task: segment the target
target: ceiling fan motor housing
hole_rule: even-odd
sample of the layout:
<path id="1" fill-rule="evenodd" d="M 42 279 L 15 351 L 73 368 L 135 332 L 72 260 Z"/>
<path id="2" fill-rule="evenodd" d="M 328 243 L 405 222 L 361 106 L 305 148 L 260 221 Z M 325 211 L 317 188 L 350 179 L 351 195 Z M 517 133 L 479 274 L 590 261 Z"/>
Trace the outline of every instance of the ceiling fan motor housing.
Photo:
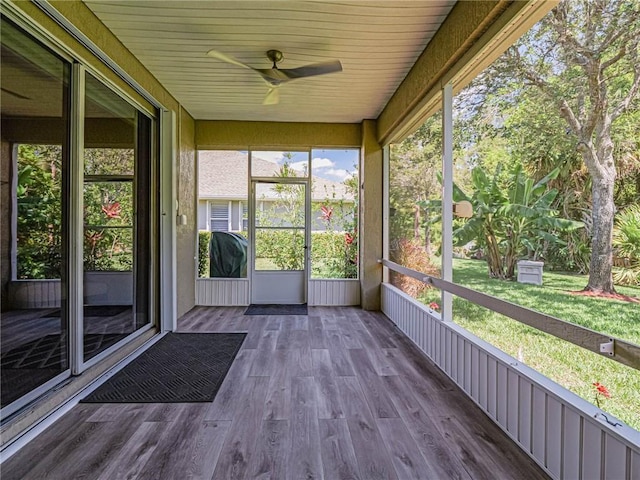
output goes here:
<path id="1" fill-rule="evenodd" d="M 273 68 L 277 68 L 276 64 L 281 62 L 282 61 L 284 57 L 281 51 L 273 49 L 272 50 L 268 50 L 266 53 L 267 57 L 273 64 Z"/>

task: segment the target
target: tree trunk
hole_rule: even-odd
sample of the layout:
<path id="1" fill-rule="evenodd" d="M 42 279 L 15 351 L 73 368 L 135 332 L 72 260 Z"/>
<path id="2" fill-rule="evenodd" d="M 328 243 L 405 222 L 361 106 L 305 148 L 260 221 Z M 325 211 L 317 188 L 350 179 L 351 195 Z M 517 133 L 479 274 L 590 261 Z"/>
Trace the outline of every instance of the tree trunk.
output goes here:
<path id="1" fill-rule="evenodd" d="M 430 236 L 430 226 L 428 222 L 425 227 L 425 252 L 429 258 L 432 256 L 432 246 Z"/>
<path id="2" fill-rule="evenodd" d="M 425 213 L 425 220 L 426 218 L 425 225 L 425 251 L 429 259 L 432 255 L 432 249 L 430 236 L 431 234 L 431 227 L 430 229 L 431 219 L 430 210 L 427 206 Z"/>
<path id="3" fill-rule="evenodd" d="M 585 290 L 600 293 L 615 293 L 612 276 L 613 257 L 612 236 L 615 210 L 614 195 L 615 168 L 605 168 L 599 170 L 597 174 L 593 175 L 592 188 L 592 235 L 589 280 Z"/>
<path id="4" fill-rule="evenodd" d="M 417 205 L 414 208 L 414 240 L 418 240 L 420 236 L 420 209 Z"/>
<path id="5" fill-rule="evenodd" d="M 504 271 L 498 246 L 493 230 L 489 227 L 486 227 L 485 234 L 485 242 L 487 247 L 486 258 L 490 278 L 505 279 L 504 275 Z"/>

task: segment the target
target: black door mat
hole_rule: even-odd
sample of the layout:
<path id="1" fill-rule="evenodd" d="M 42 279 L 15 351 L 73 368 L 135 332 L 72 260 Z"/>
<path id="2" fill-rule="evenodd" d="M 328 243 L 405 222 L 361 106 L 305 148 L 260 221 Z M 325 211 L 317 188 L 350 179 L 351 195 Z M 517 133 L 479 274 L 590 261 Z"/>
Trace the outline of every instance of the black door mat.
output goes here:
<path id="1" fill-rule="evenodd" d="M 111 317 L 116 316 L 128 310 L 130 311 L 132 307 L 131 305 L 107 305 L 103 306 L 99 305 L 88 305 L 84 306 L 83 313 L 84 317 Z M 55 318 L 61 316 L 61 310 L 57 309 L 52 312 L 43 314 L 41 318 Z"/>
<path id="2" fill-rule="evenodd" d="M 307 304 L 251 304 L 244 313 L 244 315 L 308 315 Z"/>
<path id="3" fill-rule="evenodd" d="M 194 333 L 169 333 L 83 400 L 87 403 L 169 403 L 212 402 L 246 336 L 244 333 L 218 333 L 214 334 Z"/>

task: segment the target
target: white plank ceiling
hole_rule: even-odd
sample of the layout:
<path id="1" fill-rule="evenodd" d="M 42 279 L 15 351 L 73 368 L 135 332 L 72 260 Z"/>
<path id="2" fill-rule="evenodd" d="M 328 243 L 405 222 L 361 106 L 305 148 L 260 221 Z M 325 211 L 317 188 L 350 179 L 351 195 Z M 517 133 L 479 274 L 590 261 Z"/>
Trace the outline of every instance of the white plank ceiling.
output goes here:
<path id="1" fill-rule="evenodd" d="M 330 1 L 157 1 L 85 0 L 86 4 L 100 19 L 196 119 L 322 122 L 354 122 L 377 117 L 452 8 L 455 0 L 372 1 L 356 0 Z M 280 103 L 276 105 L 261 105 L 268 89 L 263 80 L 255 72 L 208 57 L 205 52 L 216 49 L 256 68 L 271 68 L 265 52 L 270 49 L 282 50 L 285 58 L 279 67 L 290 68 L 336 59 L 341 60 L 343 72 L 292 81 L 280 87 Z"/>

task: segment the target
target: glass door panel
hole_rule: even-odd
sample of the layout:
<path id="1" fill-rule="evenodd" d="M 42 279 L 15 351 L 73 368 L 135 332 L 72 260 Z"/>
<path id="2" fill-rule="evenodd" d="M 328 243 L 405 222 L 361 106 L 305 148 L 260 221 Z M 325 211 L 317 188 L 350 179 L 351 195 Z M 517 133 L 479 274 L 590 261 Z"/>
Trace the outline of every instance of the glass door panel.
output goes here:
<path id="1" fill-rule="evenodd" d="M 91 359 L 149 322 L 148 307 L 150 247 L 150 214 L 149 210 L 151 194 L 150 181 L 150 119 L 91 75 L 87 74 L 85 99 L 84 202 L 84 319 L 83 323 L 84 361 Z"/>
<path id="2" fill-rule="evenodd" d="M 253 181 L 252 185 L 254 209 L 252 227 L 253 234 L 252 251 L 252 303 L 275 304 L 299 304 L 306 302 L 306 291 L 308 256 L 308 231 L 307 227 L 308 193 L 308 186 L 306 182 L 302 183 L 289 180 L 277 181 L 268 182 Z"/>
<path id="3" fill-rule="evenodd" d="M 2 313 L 0 327 L 1 350 L 0 385 L 2 416 L 8 415 L 60 380 L 69 370 L 67 288 L 67 246 L 69 161 L 68 131 L 69 125 L 70 65 L 3 18 L 1 28 L 1 110 L 2 130 L 1 153 L 1 227 Z"/>

